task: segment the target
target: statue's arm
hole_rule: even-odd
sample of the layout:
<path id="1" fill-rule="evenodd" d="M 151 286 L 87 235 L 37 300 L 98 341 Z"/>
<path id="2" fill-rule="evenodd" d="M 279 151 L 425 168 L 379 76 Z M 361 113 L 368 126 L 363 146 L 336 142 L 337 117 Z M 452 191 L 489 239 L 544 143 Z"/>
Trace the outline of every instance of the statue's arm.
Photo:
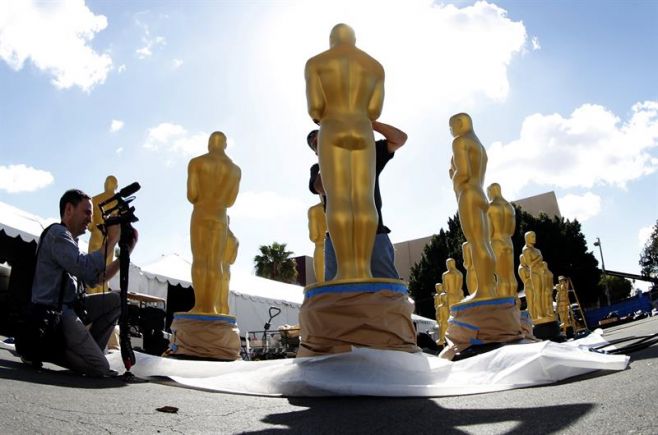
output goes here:
<path id="1" fill-rule="evenodd" d="M 370 120 L 374 121 L 379 118 L 383 109 L 384 95 L 384 76 L 382 68 L 381 77 L 376 84 L 368 106 L 368 115 Z"/>
<path id="2" fill-rule="evenodd" d="M 193 158 L 188 165 L 187 195 L 188 201 L 193 204 L 195 204 L 198 198 L 198 180 L 196 172 L 196 166 Z"/>
<path id="3" fill-rule="evenodd" d="M 229 200 L 227 204 L 227 208 L 233 206 L 237 198 L 239 190 L 239 186 L 241 178 L 241 169 L 236 165 L 235 164 L 235 169 L 234 182 L 229 196 Z"/>
<path id="4" fill-rule="evenodd" d="M 468 153 L 466 140 L 460 136 L 454 139 L 452 144 L 453 156 L 452 162 L 454 166 L 454 170 L 452 175 L 453 185 L 460 185 L 466 183 L 469 179 L 471 175 L 470 172 L 470 163 L 468 159 Z"/>
<path id="5" fill-rule="evenodd" d="M 319 77 L 310 60 L 306 64 L 305 70 L 306 90 L 308 113 L 315 123 L 319 123 L 323 116 L 325 108 L 325 102 L 324 95 Z"/>

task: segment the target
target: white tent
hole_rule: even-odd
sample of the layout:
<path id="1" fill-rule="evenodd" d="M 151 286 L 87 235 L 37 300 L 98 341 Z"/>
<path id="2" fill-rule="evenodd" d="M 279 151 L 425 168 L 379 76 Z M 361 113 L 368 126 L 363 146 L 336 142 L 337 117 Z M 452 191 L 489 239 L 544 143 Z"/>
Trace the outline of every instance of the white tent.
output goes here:
<path id="1" fill-rule="evenodd" d="M 26 242 L 37 241 L 42 231 L 52 222 L 2 202 L 0 202 L 0 230 L 2 230 L 10 237 L 19 237 Z"/>
<path id="2" fill-rule="evenodd" d="M 233 273 L 229 285 L 229 309 L 231 314 L 237 317 L 239 327 L 242 335 L 248 331 L 262 330 L 269 317 L 269 307 L 277 307 L 282 311 L 272 322 L 272 329 L 284 324 L 297 324 L 300 306 L 303 300 L 303 290 L 301 286 L 283 283 L 251 275 Z M 166 298 L 169 284 L 185 287 L 191 287 L 191 262 L 178 254 L 162 255 L 157 261 L 141 267 L 142 274 L 145 280 L 141 287 L 136 288 L 131 284 L 130 289 L 138 292 Z"/>

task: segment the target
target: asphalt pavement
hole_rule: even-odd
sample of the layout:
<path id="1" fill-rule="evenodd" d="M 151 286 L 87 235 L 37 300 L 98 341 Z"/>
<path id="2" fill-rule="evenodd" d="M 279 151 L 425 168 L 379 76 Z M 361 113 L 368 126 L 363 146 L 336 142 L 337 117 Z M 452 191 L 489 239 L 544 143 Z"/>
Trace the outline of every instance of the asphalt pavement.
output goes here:
<path id="1" fill-rule="evenodd" d="M 0 350 L 0 434 L 66 433 L 272 433 L 281 432 L 311 434 L 392 433 L 491 434 L 606 433 L 658 434 L 658 344 L 632 353 L 630 367 L 623 371 L 599 371 L 546 386 L 467 396 L 435 398 L 382 398 L 360 397 L 338 398 L 277 398 L 237 395 L 182 388 L 165 379 L 131 384 L 115 379 L 94 379 L 77 375 L 56 366 L 46 364 L 42 370 L 36 370 L 23 364 L 8 351 Z M 653 317 L 606 329 L 604 336 L 610 340 L 623 337 L 648 335 L 658 332 L 658 317 Z"/>

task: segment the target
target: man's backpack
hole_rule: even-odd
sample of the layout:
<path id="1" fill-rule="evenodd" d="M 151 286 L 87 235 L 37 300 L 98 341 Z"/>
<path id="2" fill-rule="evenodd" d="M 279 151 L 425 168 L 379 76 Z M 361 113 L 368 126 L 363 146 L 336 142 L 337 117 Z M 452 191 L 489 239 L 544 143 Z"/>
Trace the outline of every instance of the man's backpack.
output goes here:
<path id="1" fill-rule="evenodd" d="M 24 309 L 18 322 L 15 340 L 16 352 L 24 359 L 39 367 L 43 361 L 58 361 L 62 359 L 65 346 L 61 324 L 62 320 L 62 307 L 64 290 L 66 283 L 65 271 L 63 271 L 57 307 L 40 304 L 35 304 L 30 301 Z M 56 224 L 51 224 L 41 234 L 36 253 L 33 260 L 32 270 L 36 271 L 36 265 L 42 241 L 49 230 Z M 30 281 L 30 295 L 34 275 Z"/>

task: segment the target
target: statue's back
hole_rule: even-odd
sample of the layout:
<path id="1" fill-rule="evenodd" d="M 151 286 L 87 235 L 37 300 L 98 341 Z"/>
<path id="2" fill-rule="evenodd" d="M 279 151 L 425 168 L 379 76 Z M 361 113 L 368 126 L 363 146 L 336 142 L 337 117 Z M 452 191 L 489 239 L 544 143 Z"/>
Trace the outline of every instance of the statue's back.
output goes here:
<path id="1" fill-rule="evenodd" d="M 325 109 L 324 118 L 365 117 L 372 121 L 380 114 L 371 112 L 373 108 L 377 108 L 380 113 L 383 102 L 383 89 L 384 71 L 382 66 L 373 58 L 361 50 L 353 46 L 345 45 L 332 48 L 310 60 L 317 73 L 325 96 Z M 382 101 L 372 101 L 379 99 Z"/>

